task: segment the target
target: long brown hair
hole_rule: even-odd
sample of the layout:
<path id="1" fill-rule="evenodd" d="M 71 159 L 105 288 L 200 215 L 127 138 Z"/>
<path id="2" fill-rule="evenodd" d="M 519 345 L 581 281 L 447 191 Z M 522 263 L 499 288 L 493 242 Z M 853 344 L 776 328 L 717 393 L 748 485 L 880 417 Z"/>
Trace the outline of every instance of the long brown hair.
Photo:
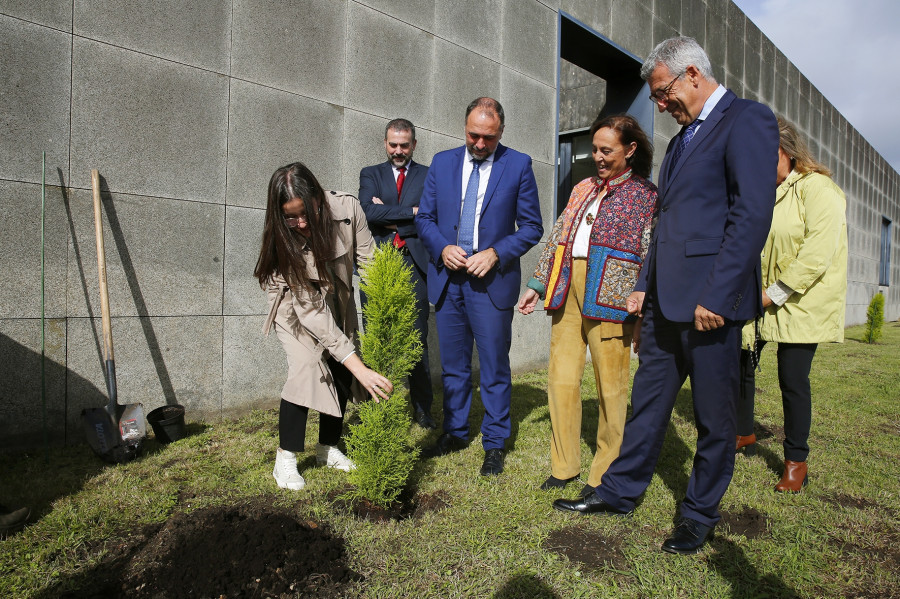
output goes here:
<path id="1" fill-rule="evenodd" d="M 599 118 L 592 124 L 589 132 L 591 141 L 597 131 L 603 128 L 610 128 L 617 132 L 621 144 L 628 147 L 632 142 L 636 143 L 636 149 L 632 156 L 627 161 L 633 173 L 648 180 L 652 169 L 653 147 L 647 136 L 638 123 L 632 116 L 625 114 L 618 114 Z"/>
<path id="2" fill-rule="evenodd" d="M 778 120 L 780 143 L 781 148 L 785 151 L 791 160 L 793 169 L 800 173 L 815 172 L 829 177 L 833 176 L 831 170 L 814 158 L 805 142 L 793 124 L 779 116 Z"/>
<path id="3" fill-rule="evenodd" d="M 311 291 L 312 286 L 305 267 L 305 252 L 310 252 L 318 274 L 318 281 L 332 282 L 327 270 L 327 261 L 333 255 L 335 244 L 333 218 L 322 187 L 309 169 L 302 163 L 296 162 L 277 169 L 269 181 L 267 205 L 260 252 L 254 274 L 264 289 L 271 276 L 281 274 L 290 286 L 298 285 Z M 306 237 L 288 227 L 284 220 L 283 211 L 284 204 L 298 197 L 304 204 L 310 235 Z"/>

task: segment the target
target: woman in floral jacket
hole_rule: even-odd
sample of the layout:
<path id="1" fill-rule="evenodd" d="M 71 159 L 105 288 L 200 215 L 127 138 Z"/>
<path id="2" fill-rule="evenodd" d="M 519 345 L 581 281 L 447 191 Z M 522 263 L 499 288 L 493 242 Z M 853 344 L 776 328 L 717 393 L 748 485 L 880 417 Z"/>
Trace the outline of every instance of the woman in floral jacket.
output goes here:
<path id="1" fill-rule="evenodd" d="M 586 347 L 590 348 L 600 403 L 596 449 L 586 485 L 596 488 L 610 463 L 619 455 L 625 421 L 631 346 L 635 324 L 626 311 L 625 301 L 632 291 L 649 245 L 652 222 L 657 204 L 657 189 L 648 179 L 652 165 L 652 145 L 634 118 L 627 115 L 614 115 L 597 120 L 591 127 L 592 153 L 599 175 L 584 180 L 574 187 L 566 208 L 555 224 L 534 275 L 517 307 L 522 314 L 531 314 L 540 296 L 552 317 L 548 386 L 548 397 L 551 421 L 551 476 L 541 485 L 541 489 L 561 488 L 578 477 L 581 469 L 580 440 L 582 412 L 580 386 L 586 357 Z"/>

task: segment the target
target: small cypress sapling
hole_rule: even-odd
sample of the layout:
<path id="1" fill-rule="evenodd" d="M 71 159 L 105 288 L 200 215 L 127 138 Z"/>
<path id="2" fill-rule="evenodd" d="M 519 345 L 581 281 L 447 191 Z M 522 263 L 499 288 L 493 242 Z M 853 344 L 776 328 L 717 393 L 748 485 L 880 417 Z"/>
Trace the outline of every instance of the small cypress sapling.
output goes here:
<path id="1" fill-rule="evenodd" d="M 349 456 L 358 467 L 347 476 L 355 488 L 347 494 L 350 498 L 363 498 L 385 507 L 394 502 L 405 486 L 420 451 L 411 446 L 409 429 L 411 424 L 402 383 L 421 356 L 422 344 L 415 329 L 416 311 L 412 274 L 398 250 L 386 244 L 376 249 L 373 259 L 360 269 L 362 291 L 366 294 L 367 302 L 364 308 L 365 330 L 361 338 L 361 356 L 366 365 L 390 379 L 395 390 L 387 400 L 364 402 L 359 411 L 360 424 L 350 425 L 350 433 L 346 441 Z"/>
<path id="2" fill-rule="evenodd" d="M 884 321 L 884 296 L 880 293 L 876 293 L 870 302 L 867 311 L 867 320 L 864 332 L 864 340 L 871 344 L 876 342 L 882 336 L 882 328 Z"/>

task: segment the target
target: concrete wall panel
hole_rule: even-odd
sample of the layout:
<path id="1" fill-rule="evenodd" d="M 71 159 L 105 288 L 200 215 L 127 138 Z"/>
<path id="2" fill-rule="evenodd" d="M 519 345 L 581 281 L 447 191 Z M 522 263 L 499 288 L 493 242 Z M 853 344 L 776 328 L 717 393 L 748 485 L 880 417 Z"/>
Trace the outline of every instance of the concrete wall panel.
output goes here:
<path id="1" fill-rule="evenodd" d="M 574 17 L 582 23 L 590 27 L 599 33 L 608 37 L 610 36 L 611 6 L 614 0 L 560 0 L 559 5 L 559 10 L 565 12 Z"/>
<path id="2" fill-rule="evenodd" d="M 503 28 L 501 57 L 504 64 L 547 85 L 555 86 L 556 78 L 557 48 L 557 30 L 558 16 L 556 12 L 548 8 L 536 0 L 516 0 L 513 10 L 511 4 L 503 13 Z"/>
<path id="3" fill-rule="evenodd" d="M 105 253 L 111 312 L 113 316 L 180 316 L 222 314 L 224 226 L 224 207 L 219 205 L 119 194 L 111 181 L 114 193 L 102 192 Z M 91 192 L 87 190 L 73 190 L 70 195 L 72 227 L 68 265 L 67 304 L 69 317 L 100 316 L 95 234 Z"/>
<path id="4" fill-rule="evenodd" d="M 555 179 L 556 169 L 554 165 L 533 161 L 533 168 L 537 184 L 541 208 L 542 222 L 544 230 L 542 242 L 548 239 L 553 226 L 556 220 L 555 200 L 556 192 L 556 183 Z M 556 200 L 563 206 L 569 201 L 567 197 Z"/>
<path id="5" fill-rule="evenodd" d="M 678 31 L 666 22 L 660 19 L 653 17 L 652 22 L 653 40 L 662 40 L 678 36 Z M 651 45 L 655 48 L 655 43 Z"/>
<path id="6" fill-rule="evenodd" d="M 291 2 L 279 2 L 275 0 L 233 0 L 233 31 L 231 73 L 234 77 L 336 104 L 343 104 L 347 3 L 327 0 L 295 0 Z"/>
<path id="7" fill-rule="evenodd" d="M 43 443 L 45 426 L 50 445 L 59 445 L 65 442 L 66 402 L 66 319 L 48 319 L 44 326 L 44 391 L 42 400 L 41 361 L 41 323 L 39 319 L 0 319 L 0 395 L 3 399 L 0 403 L 0 450 L 38 447 Z M 44 405 L 46 405 L 46 422 L 44 418 Z"/>
<path id="8" fill-rule="evenodd" d="M 435 26 L 435 10 L 436 0 L 417 0 L 413 6 L 406 0 L 355 0 L 360 3 L 398 20 L 415 26 L 429 32 L 434 32 Z"/>
<path id="9" fill-rule="evenodd" d="M 775 96 L 775 56 L 776 50 L 774 45 L 764 35 L 761 39 L 760 72 L 760 79 L 758 92 L 760 96 L 760 101 L 772 106 Z"/>
<path id="10" fill-rule="evenodd" d="M 647 25 L 652 23 L 653 14 L 651 10 L 638 2 L 617 2 L 610 14 L 611 23 L 610 30 L 610 36 L 613 41 L 639 57 L 647 57 L 655 45 L 653 37 L 653 29 Z"/>
<path id="11" fill-rule="evenodd" d="M 0 178 L 40 183 L 42 152 L 47 152 L 47 167 L 51 180 L 56 178 L 54 170 L 59 167 L 68 177 L 69 159 L 69 141 L 71 37 L 63 33 L 5 16 L 0 15 L 0 111 L 0 129 L 3 141 L 0 145 Z"/>
<path id="12" fill-rule="evenodd" d="M 384 145 L 384 129 L 389 119 L 351 110 L 345 110 L 341 139 L 342 143 L 341 190 L 357 195 L 359 188 L 359 172 L 363 167 L 377 164 L 386 160 Z M 424 140 L 428 132 L 422 129 L 413 121 L 416 128 L 417 146 L 413 160 L 429 165 L 431 157 L 427 155 L 427 144 Z M 407 118 L 398 113 L 397 118 Z"/>
<path id="13" fill-rule="evenodd" d="M 224 203 L 228 89 L 227 77 L 75 37 L 73 63 L 73 87 L 71 184 L 76 187 L 90 188 L 90 169 L 100 169 L 117 191 L 157 197 L 168 197 L 220 203 Z"/>
<path id="14" fill-rule="evenodd" d="M 432 133 L 430 145 L 434 147 L 434 151 L 433 154 L 437 154 L 438 152 L 452 149 L 462 146 L 464 144 L 463 137 L 463 126 L 462 117 L 460 117 L 460 132 L 459 136 L 453 136 L 436 133 Z"/>
<path id="15" fill-rule="evenodd" d="M 225 211 L 225 252 L 223 313 L 227 316 L 250 315 L 258 315 L 267 312 L 266 295 L 253 273 L 259 254 L 265 215 L 265 210 L 228 206 Z"/>
<path id="16" fill-rule="evenodd" d="M 262 328 L 265 319 L 263 315 L 247 316 L 227 316 L 224 320 L 224 345 L 222 359 L 223 394 L 222 399 L 222 415 L 227 416 L 244 412 L 250 409 L 277 407 L 280 401 L 281 391 L 287 376 L 287 362 L 282 346 L 275 333 L 271 332 L 268 337 L 263 335 Z"/>
<path id="17" fill-rule="evenodd" d="M 681 0 L 681 34 L 695 38 L 701 46 L 706 47 L 706 6 L 702 0 Z"/>
<path id="18" fill-rule="evenodd" d="M 190 316 L 169 318 L 112 318 L 119 404 L 143 403 L 145 413 L 163 405 L 177 403 L 185 407 L 187 420 L 216 419 L 221 415 L 222 379 L 222 316 Z M 71 375 L 67 387 L 68 404 L 67 409 L 68 436 L 72 439 L 82 438 L 80 415 L 82 408 L 103 406 L 105 398 L 98 404 L 90 388 L 105 390 L 102 350 L 102 327 L 99 319 L 70 318 L 68 332 L 68 367 Z"/>
<path id="19" fill-rule="evenodd" d="M 41 318 L 41 186 L 0 180 L 0 214 L 6 215 L 0 221 L 0 255 L 8 257 L 0 271 L 0 318 Z M 44 248 L 45 277 L 44 308 L 46 317 L 66 317 L 66 300 L 65 293 L 68 227 L 63 193 L 60 187 L 46 187 L 46 214 Z"/>
<path id="20" fill-rule="evenodd" d="M 194 0 L 187 2 L 180 0 L 155 0 L 151 2 L 133 2 L 101 0 L 74 0 L 74 31 L 77 35 L 185 64 L 228 75 L 231 32 L 232 0 Z"/>
<path id="21" fill-rule="evenodd" d="M 728 1 L 726 12 L 727 16 L 726 27 L 726 52 L 725 69 L 731 74 L 738 77 L 742 76 L 744 66 L 743 61 L 744 57 L 746 17 L 734 3 Z"/>
<path id="22" fill-rule="evenodd" d="M 555 158 L 556 90 L 504 67 L 501 73 L 501 95 L 497 98 L 503 105 L 506 117 L 506 122 L 503 138 L 503 144 L 530 155 L 536 161 L 552 164 Z"/>
<path id="23" fill-rule="evenodd" d="M 336 188 L 343 184 L 340 171 L 343 109 L 335 105 L 233 79 L 232 85 L 229 120 L 227 204 L 265 209 L 268 183 L 273 173 L 277 168 L 299 160 L 310 168 L 324 188 Z"/>
<path id="24" fill-rule="evenodd" d="M 500 96 L 501 86 L 500 78 L 501 66 L 495 61 L 440 39 L 436 39 L 434 49 L 434 70 L 441 75 L 435 80 L 433 93 L 430 99 L 434 131 L 449 135 L 462 137 L 464 133 L 466 107 L 477 97 L 488 96 L 500 100 L 508 116 L 508 108 Z"/>
<path id="25" fill-rule="evenodd" d="M 723 81 L 726 62 L 726 47 L 728 39 L 727 16 L 727 10 L 728 0 L 708 0 L 706 11 L 706 32 L 705 36 L 706 42 L 704 46 L 710 60 L 716 80 Z"/>
<path id="26" fill-rule="evenodd" d="M 502 0 L 456 0 L 452 2 L 437 2 L 435 14 L 435 30 L 440 37 L 484 56 L 495 59 L 500 56 L 502 37 L 513 33 L 503 31 L 501 27 L 503 11 L 515 9 L 514 3 L 507 3 Z"/>
<path id="27" fill-rule="evenodd" d="M 655 0 L 653 4 L 654 12 L 655 16 L 670 28 L 677 31 L 682 31 L 683 29 L 681 22 L 683 10 L 681 0 Z M 654 39 L 660 42 L 663 38 L 657 38 Z"/>
<path id="28" fill-rule="evenodd" d="M 391 119 L 401 115 L 424 128 L 432 126 L 431 103 L 432 90 L 434 37 L 412 26 L 399 22 L 371 9 L 355 4 L 350 7 L 346 85 L 346 107 Z M 404 57 L 399 64 L 397 57 Z"/>
<path id="29" fill-rule="evenodd" d="M 43 0 L 39 1 L 31 0 L 0 0 L 0 14 L 7 15 L 63 31 L 72 32 L 72 0 Z"/>

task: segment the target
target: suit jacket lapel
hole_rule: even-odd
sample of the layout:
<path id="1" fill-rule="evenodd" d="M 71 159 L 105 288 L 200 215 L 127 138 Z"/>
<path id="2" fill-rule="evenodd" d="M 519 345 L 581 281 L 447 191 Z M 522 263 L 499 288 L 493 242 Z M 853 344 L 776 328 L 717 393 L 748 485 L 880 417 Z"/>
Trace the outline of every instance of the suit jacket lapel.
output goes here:
<path id="1" fill-rule="evenodd" d="M 701 125 L 692 139 L 685 149 L 680 158 L 678 164 L 675 164 L 670 178 L 666 179 L 666 187 L 670 181 L 675 179 L 683 166 L 694 152 L 703 145 L 705 140 L 715 128 L 724 116 L 724 111 L 728 109 L 733 101 L 736 97 L 733 92 L 727 91 Z M 667 152 L 667 159 L 669 156 L 669 152 Z"/>
<path id="2" fill-rule="evenodd" d="M 411 163 L 408 166 L 403 188 L 399 202 L 402 205 L 409 196 L 407 190 L 413 187 L 418 179 L 421 175 L 423 170 L 418 163 Z"/>
<path id="3" fill-rule="evenodd" d="M 397 197 L 396 186 L 396 181 L 391 163 L 387 161 L 382 164 L 380 171 L 382 191 L 384 197 L 379 198 L 387 205 L 395 204 L 399 204 L 399 198 Z"/>
<path id="4" fill-rule="evenodd" d="M 463 164 L 466 154 L 466 149 L 464 145 L 456 151 L 452 158 L 453 162 L 449 170 L 450 176 L 450 202 L 448 202 L 447 209 L 451 211 L 449 220 L 455 228 L 459 225 L 460 212 L 462 203 L 462 170 Z"/>
<path id="5" fill-rule="evenodd" d="M 495 152 L 490 176 L 482 204 L 481 214 L 483 215 L 497 187 L 505 166 L 505 152 L 506 148 L 499 143 Z"/>

